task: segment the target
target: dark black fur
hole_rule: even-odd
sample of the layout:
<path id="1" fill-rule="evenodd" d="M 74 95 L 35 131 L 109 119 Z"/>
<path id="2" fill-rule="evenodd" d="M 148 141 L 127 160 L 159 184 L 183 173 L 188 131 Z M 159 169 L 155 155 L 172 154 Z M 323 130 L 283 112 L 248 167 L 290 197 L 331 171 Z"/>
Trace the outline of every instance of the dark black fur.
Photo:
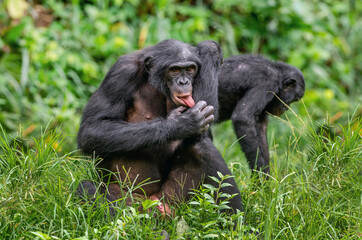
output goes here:
<path id="1" fill-rule="evenodd" d="M 302 72 L 294 66 L 281 62 L 273 62 L 266 59 L 261 56 L 253 55 L 240 55 L 226 59 L 220 70 L 218 92 L 220 108 L 218 123 L 230 119 L 233 123 L 234 129 L 242 149 L 245 153 L 251 169 L 258 168 L 269 174 L 269 155 L 267 139 L 267 135 L 268 113 L 280 116 L 287 108 L 283 103 L 288 105 L 293 102 L 300 100 L 304 94 L 305 87 L 304 78 Z"/>
<path id="2" fill-rule="evenodd" d="M 214 41 L 205 41 L 200 43 L 195 47 L 176 40 L 165 40 L 153 46 L 120 57 L 107 74 L 99 88 L 91 97 L 85 109 L 78 135 L 78 145 L 86 154 L 99 156 L 104 159 L 99 166 L 116 173 L 116 177 L 111 177 L 111 181 L 108 199 L 116 199 L 122 197 L 122 190 L 119 186 L 119 181 L 126 181 L 122 168 L 130 169 L 130 181 L 138 183 L 147 179 L 157 182 L 144 186 L 144 192 L 136 192 L 140 194 L 147 193 L 145 197 L 156 196 L 160 198 L 164 197 L 167 203 L 189 198 L 189 191 L 199 186 L 202 181 L 213 184 L 207 176 L 217 176 L 217 170 L 226 175 L 231 174 L 222 157 L 205 133 L 209 125 L 213 120 L 212 109 L 215 109 L 214 116 L 218 107 L 217 90 L 217 73 L 222 60 L 222 53 L 220 47 Z M 178 107 L 173 103 L 170 109 L 171 92 L 166 74 L 170 66 L 174 64 L 181 66 L 187 61 L 197 65 L 197 73 L 192 81 L 192 95 L 196 105 L 188 109 L 184 107 Z M 147 106 L 145 110 L 153 108 L 150 120 L 129 122 L 127 119 L 138 101 L 135 96 L 139 92 Z M 229 194 L 238 194 L 230 203 L 231 210 L 241 209 L 241 198 L 234 179 L 227 179 L 233 185 L 223 190 Z M 79 186 L 78 192 L 84 195 L 88 187 L 93 188 L 91 183 L 84 183 Z M 155 88 L 151 99 L 141 94 Z M 87 191 L 93 192 L 94 188 Z"/>

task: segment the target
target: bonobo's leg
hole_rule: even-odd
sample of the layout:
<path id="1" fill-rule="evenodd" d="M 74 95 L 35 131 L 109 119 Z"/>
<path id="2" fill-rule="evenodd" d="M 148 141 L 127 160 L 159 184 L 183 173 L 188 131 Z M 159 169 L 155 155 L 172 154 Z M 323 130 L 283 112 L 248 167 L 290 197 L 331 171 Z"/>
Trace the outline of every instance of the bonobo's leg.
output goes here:
<path id="1" fill-rule="evenodd" d="M 198 154 L 204 159 L 205 175 L 204 183 L 213 185 L 214 187 L 218 184 L 207 176 L 214 176 L 218 177 L 217 172 L 221 172 L 224 176 L 227 175 L 233 175 L 229 169 L 220 153 L 213 144 L 211 138 L 204 138 L 198 145 Z M 229 204 L 228 204 L 234 214 L 238 210 L 243 211 L 242 201 L 240 193 L 234 178 L 229 178 L 223 181 L 232 185 L 230 186 L 221 188 L 221 192 L 231 194 L 238 194 L 231 199 Z"/>
<path id="2" fill-rule="evenodd" d="M 199 187 L 201 183 L 207 183 L 216 186 L 216 183 L 207 176 L 217 176 L 218 171 L 225 175 L 231 175 L 231 173 L 219 152 L 213 144 L 210 138 L 206 137 L 195 143 L 195 140 L 185 141 L 181 147 L 176 151 L 173 166 L 166 181 L 163 184 L 161 192 L 158 195 L 159 197 L 164 196 L 166 202 L 177 202 L 189 199 L 191 195 L 189 193 L 191 190 Z M 231 199 L 229 205 L 234 213 L 237 209 L 242 210 L 242 205 L 240 193 L 233 178 L 224 180 L 232 185 L 231 186 L 222 188 L 222 192 L 232 194 L 238 194 L 233 198 Z"/>

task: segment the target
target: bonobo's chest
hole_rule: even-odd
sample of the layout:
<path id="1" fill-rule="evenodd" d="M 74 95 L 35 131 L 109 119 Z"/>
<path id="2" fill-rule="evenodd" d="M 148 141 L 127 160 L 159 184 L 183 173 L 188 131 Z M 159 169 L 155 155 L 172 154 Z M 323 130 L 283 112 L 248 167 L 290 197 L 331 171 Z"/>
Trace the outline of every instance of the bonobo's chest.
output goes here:
<path id="1" fill-rule="evenodd" d="M 117 155 L 111 160 L 109 169 L 113 172 L 118 173 L 118 177 L 112 177 L 114 181 L 128 181 L 135 185 L 143 183 L 142 191 L 144 191 L 149 195 L 156 193 L 161 189 L 161 183 L 165 178 L 170 167 L 171 161 L 169 161 L 172 157 L 176 148 L 180 143 L 180 141 L 175 141 L 169 142 L 165 141 L 164 143 L 153 146 L 148 146 L 129 153 L 124 153 Z M 172 107 L 171 103 L 167 100 L 165 96 L 147 83 L 139 87 L 132 96 L 132 103 L 128 106 L 125 121 L 132 123 L 136 123 L 150 121 L 156 118 L 165 118 Z M 145 181 L 154 183 L 144 185 Z M 147 127 L 144 128 L 145 134 L 147 134 Z M 144 192 L 138 192 L 141 194 Z"/>
<path id="2" fill-rule="evenodd" d="M 132 123 L 149 121 L 157 117 L 166 117 L 167 113 L 171 110 L 171 104 L 169 100 L 161 93 L 153 87 L 148 83 L 144 83 L 146 84 L 141 85 L 137 91 L 135 91 L 132 97 L 132 101 L 131 105 L 127 109 L 126 121 Z"/>

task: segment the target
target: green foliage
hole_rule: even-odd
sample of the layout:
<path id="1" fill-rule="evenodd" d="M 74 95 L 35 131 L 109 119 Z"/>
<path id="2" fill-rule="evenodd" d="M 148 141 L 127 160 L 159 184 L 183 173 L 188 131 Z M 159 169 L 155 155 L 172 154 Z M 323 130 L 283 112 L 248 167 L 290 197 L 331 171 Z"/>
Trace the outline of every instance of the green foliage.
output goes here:
<path id="1" fill-rule="evenodd" d="M 196 239 L 208 238 L 223 239 L 234 239 L 238 237 L 244 237 L 244 231 L 247 236 L 249 228 L 248 228 L 243 225 L 243 213 L 239 212 L 230 216 L 226 215 L 224 211 L 231 210 L 228 206 L 229 200 L 235 196 L 226 193 L 222 193 L 222 188 L 231 185 L 223 181 L 233 176 L 223 176 L 219 171 L 218 174 L 219 178 L 210 176 L 211 179 L 215 182 L 216 186 L 208 184 L 203 184 L 200 188 L 192 193 L 194 196 L 192 200 L 188 203 L 189 205 L 187 211 L 182 212 L 186 220 L 181 219 L 180 222 L 185 221 L 189 222 L 190 226 L 186 233 L 187 238 Z M 233 231 L 235 224 L 237 231 Z"/>
<path id="2" fill-rule="evenodd" d="M 263 2 L 250 0 L 238 1 L 191 1 L 157 0 L 142 2 L 138 0 L 126 1 L 86 1 L 78 0 L 68 3 L 64 1 L 46 0 L 26 3 L 24 0 L 6 1 L 0 5 L 0 87 L 0 122 L 6 130 L 15 133 L 20 123 L 24 127 L 24 135 L 40 136 L 42 126 L 50 122 L 50 128 L 60 126 L 69 138 L 64 146 L 65 150 L 73 150 L 75 145 L 75 134 L 79 125 L 80 114 L 90 95 L 100 83 L 106 72 L 115 61 L 117 56 L 131 52 L 167 38 L 175 38 L 186 42 L 195 43 L 208 39 L 213 39 L 222 45 L 225 56 L 242 53 L 261 53 L 273 59 L 282 60 L 301 68 L 306 78 L 307 89 L 304 99 L 307 105 L 316 108 L 313 118 L 320 120 L 327 110 L 332 116 L 356 108 L 361 99 L 361 89 L 362 57 L 361 53 L 362 29 L 361 18 L 362 6 L 359 1 L 340 1 L 337 5 L 334 1 L 275 0 Z M 348 116 L 343 115 L 344 122 Z"/>

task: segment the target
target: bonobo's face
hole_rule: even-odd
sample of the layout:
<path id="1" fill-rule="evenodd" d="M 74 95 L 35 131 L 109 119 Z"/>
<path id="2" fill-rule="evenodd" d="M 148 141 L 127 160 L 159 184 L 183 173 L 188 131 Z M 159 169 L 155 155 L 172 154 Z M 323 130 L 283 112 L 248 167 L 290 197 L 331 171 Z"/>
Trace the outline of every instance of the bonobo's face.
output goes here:
<path id="1" fill-rule="evenodd" d="M 289 105 L 294 102 L 299 101 L 303 97 L 305 89 L 305 84 L 303 75 L 300 70 L 292 66 L 289 66 L 287 71 L 284 73 L 285 79 L 282 80 L 282 88 L 278 94 L 278 99 L 276 96 L 267 107 L 269 113 L 279 116 L 285 112 L 288 109 L 286 105 L 290 106 Z"/>
<path id="2" fill-rule="evenodd" d="M 197 48 L 177 40 L 171 40 L 165 40 L 152 47 L 145 57 L 144 61 L 146 70 L 148 75 L 148 79 L 152 86 L 154 87 L 162 93 L 176 106 L 180 106 L 193 107 L 195 104 L 192 94 L 194 81 L 198 74 L 202 65 Z"/>
<path id="3" fill-rule="evenodd" d="M 299 89 L 297 85 L 297 81 L 294 79 L 286 79 L 283 83 L 282 89 L 280 91 L 277 95 L 279 97 L 274 97 L 272 101 L 268 104 L 267 111 L 272 114 L 277 116 L 281 116 L 288 108 L 287 106 L 288 106 L 293 102 L 298 101 L 301 97 L 300 98 L 300 93 L 298 91 Z"/>
<path id="4" fill-rule="evenodd" d="M 192 108 L 195 104 L 192 95 L 192 86 L 194 79 L 197 74 L 198 70 L 197 64 L 192 61 L 185 61 L 181 62 L 177 62 L 170 65 L 167 69 L 165 75 L 167 85 L 169 89 L 170 97 L 172 101 L 176 106 L 181 106 L 181 105 Z"/>

